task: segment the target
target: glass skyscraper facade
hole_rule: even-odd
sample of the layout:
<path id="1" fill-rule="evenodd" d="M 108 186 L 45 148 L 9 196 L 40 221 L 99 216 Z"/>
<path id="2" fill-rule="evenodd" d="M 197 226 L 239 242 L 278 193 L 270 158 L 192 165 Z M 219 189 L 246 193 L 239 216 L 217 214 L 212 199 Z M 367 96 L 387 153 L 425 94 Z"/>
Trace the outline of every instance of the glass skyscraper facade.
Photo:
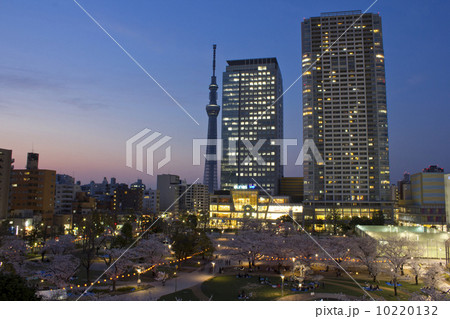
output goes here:
<path id="1" fill-rule="evenodd" d="M 324 160 L 324 164 L 314 161 L 304 162 L 304 190 L 305 200 L 315 207 L 341 207 L 344 217 L 357 216 L 369 216 L 372 212 L 383 209 L 381 204 L 390 200 L 389 188 L 390 184 L 388 134 L 384 53 L 381 20 L 380 15 L 369 13 L 363 14 L 359 11 L 327 13 L 304 20 L 302 26 L 303 115 L 303 138 L 313 140 Z"/>
<path id="2" fill-rule="evenodd" d="M 281 165 L 281 151 L 277 141 L 283 138 L 283 118 L 282 81 L 281 72 L 276 58 L 261 58 L 259 59 L 251 59 L 227 61 L 228 65 L 223 75 L 222 132 L 223 148 L 221 170 L 221 188 L 225 190 L 240 188 L 241 189 L 258 188 L 258 184 L 269 192 L 276 193 L 279 181 L 283 174 L 283 169 Z M 252 147 L 261 156 L 257 161 L 250 151 Z"/>

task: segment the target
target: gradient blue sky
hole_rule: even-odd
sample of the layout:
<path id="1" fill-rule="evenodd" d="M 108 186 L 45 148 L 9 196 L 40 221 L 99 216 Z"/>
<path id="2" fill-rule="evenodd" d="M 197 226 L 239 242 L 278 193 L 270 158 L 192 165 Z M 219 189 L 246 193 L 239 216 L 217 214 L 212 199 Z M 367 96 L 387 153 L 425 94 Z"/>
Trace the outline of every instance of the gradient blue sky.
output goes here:
<path id="1" fill-rule="evenodd" d="M 40 153 L 40 168 L 56 169 L 59 173 L 73 174 L 84 183 L 112 176 L 123 182 L 131 182 L 141 177 L 148 185 L 155 186 L 155 178 L 125 166 L 125 140 L 146 127 L 172 137 L 173 161 L 158 172 L 179 174 L 190 182 L 203 177 L 203 166 L 192 167 L 192 138 L 205 138 L 207 127 L 206 105 L 211 71 L 211 44 L 217 43 L 218 74 L 224 71 L 227 59 L 278 57 L 286 89 L 301 73 L 301 59 L 300 24 L 304 17 L 318 16 L 321 12 L 366 9 L 372 1 L 234 1 L 137 1 L 78 0 L 200 123 L 199 127 L 169 99 L 71 0 L 0 1 L 0 148 L 12 149 L 17 169 L 25 165 L 26 153 L 32 149 Z M 446 1 L 399 1 L 379 0 L 369 12 L 378 12 L 382 15 L 387 81 L 391 171 L 391 181 L 399 180 L 404 171 L 414 173 L 431 164 L 437 164 L 450 171 L 449 126 L 449 34 L 448 15 L 450 3 Z M 302 138 L 301 85 L 301 80 L 284 96 L 286 138 Z M 290 166 L 285 168 L 285 176 L 302 176 L 301 168 L 292 165 L 299 150 L 291 147 Z"/>

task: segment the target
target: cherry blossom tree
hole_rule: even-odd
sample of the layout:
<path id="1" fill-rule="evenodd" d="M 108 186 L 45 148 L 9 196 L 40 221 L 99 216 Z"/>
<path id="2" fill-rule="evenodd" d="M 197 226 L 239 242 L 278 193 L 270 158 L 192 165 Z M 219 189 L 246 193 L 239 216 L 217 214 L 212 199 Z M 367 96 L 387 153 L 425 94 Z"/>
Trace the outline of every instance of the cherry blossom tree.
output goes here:
<path id="1" fill-rule="evenodd" d="M 47 241 L 41 251 L 42 260 L 44 260 L 44 256 L 47 254 L 55 256 L 58 255 L 63 255 L 67 254 L 71 252 L 75 249 L 75 245 L 74 242 L 75 238 L 71 235 L 63 235 L 56 239 L 52 239 Z"/>
<path id="2" fill-rule="evenodd" d="M 418 285 L 418 281 L 419 277 L 423 274 L 424 269 L 423 268 L 422 263 L 418 262 L 420 261 L 416 259 L 415 260 L 412 256 L 411 259 L 409 263 L 410 269 L 411 267 L 411 272 L 414 276 L 415 280 L 415 284 Z"/>
<path id="3" fill-rule="evenodd" d="M 119 277 L 127 272 L 132 270 L 134 264 L 125 256 L 126 252 L 126 249 L 118 248 L 108 248 L 104 250 L 104 254 L 100 256 L 103 260 L 107 269 L 105 274 L 111 278 L 112 286 L 112 290 L 115 291 L 116 289 L 116 282 Z"/>
<path id="4" fill-rule="evenodd" d="M 411 247 L 412 243 L 405 238 L 393 238 L 385 241 L 380 247 L 382 256 L 387 259 L 390 267 L 388 273 L 392 280 L 394 287 L 394 295 L 397 296 L 397 292 L 398 280 L 401 275 L 404 265 L 412 258 L 411 254 L 412 250 Z"/>
<path id="5" fill-rule="evenodd" d="M 67 286 L 71 277 L 75 274 L 78 269 L 80 265 L 79 259 L 71 255 L 63 255 L 59 254 L 52 257 L 49 263 L 45 263 L 45 272 L 40 273 L 40 277 L 45 280 L 55 285 L 59 288 Z"/>
<path id="6" fill-rule="evenodd" d="M 378 243 L 374 238 L 368 237 L 358 237 L 349 239 L 351 255 L 361 261 L 363 265 L 367 267 L 369 274 L 373 279 L 374 283 L 376 281 L 377 277 L 381 270 L 380 265 L 377 260 L 378 247 Z"/>
<path id="7" fill-rule="evenodd" d="M 351 248 L 349 238 L 345 237 L 338 237 L 334 236 L 332 237 L 328 237 L 318 240 L 319 243 L 324 249 L 327 253 L 320 254 L 325 258 L 326 264 L 336 267 L 336 266 L 341 267 L 346 263 L 351 255 Z"/>
<path id="8" fill-rule="evenodd" d="M 274 252 L 274 245 L 276 239 L 277 241 L 277 236 L 272 233 L 265 231 L 242 230 L 235 236 L 234 240 L 230 242 L 229 246 L 229 250 L 224 253 L 228 255 L 233 259 L 248 260 L 249 268 L 255 265 L 256 258 L 263 255 L 269 255 Z"/>
<path id="9" fill-rule="evenodd" d="M 156 235 L 152 234 L 147 239 L 143 239 L 139 240 L 134 248 L 130 249 L 127 253 L 125 257 L 131 260 L 135 263 L 135 267 L 142 268 L 147 268 L 153 265 L 164 261 L 166 257 L 170 255 L 169 249 L 159 239 Z"/>
<path id="10" fill-rule="evenodd" d="M 428 268 L 424 274 L 424 282 L 429 289 L 437 290 L 439 284 L 442 279 L 443 275 L 443 270 L 441 266 L 437 264 L 434 264 Z"/>
<path id="11" fill-rule="evenodd" d="M 430 301 L 450 301 L 450 294 L 446 291 L 440 291 L 439 287 L 443 278 L 444 271 L 442 267 L 437 264 L 433 264 L 424 271 L 423 279 L 426 286 L 421 289 L 421 293 L 417 293 L 413 294 L 411 300 Z"/>
<path id="12" fill-rule="evenodd" d="M 15 273 L 21 275 L 23 275 L 25 271 L 25 264 L 27 251 L 26 246 L 24 241 L 15 236 L 3 236 L 0 241 L 0 271 L 4 272 Z"/>

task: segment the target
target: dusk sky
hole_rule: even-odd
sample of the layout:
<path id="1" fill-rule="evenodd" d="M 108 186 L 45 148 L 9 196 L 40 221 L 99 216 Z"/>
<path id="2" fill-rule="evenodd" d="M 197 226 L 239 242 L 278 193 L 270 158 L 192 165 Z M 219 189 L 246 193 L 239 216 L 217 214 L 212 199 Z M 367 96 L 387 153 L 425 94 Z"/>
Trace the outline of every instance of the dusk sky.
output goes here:
<path id="1" fill-rule="evenodd" d="M 203 180 L 203 166 L 192 166 L 192 138 L 206 138 L 207 130 L 206 106 L 211 73 L 212 44 L 217 43 L 217 67 L 219 90 L 219 104 L 221 104 L 222 74 L 229 59 L 276 57 L 280 65 L 285 89 L 301 75 L 301 21 L 307 17 L 318 16 L 322 12 L 366 9 L 373 1 L 263 1 L 172 1 L 78 0 L 81 5 L 201 124 L 194 123 L 72 0 L 0 1 L 0 115 L 0 148 L 12 149 L 16 169 L 25 167 L 26 153 L 33 149 L 40 154 L 40 168 L 54 169 L 58 172 L 73 175 L 84 183 L 94 180 L 100 182 L 104 176 L 129 183 L 141 177 L 147 185 L 155 186 L 157 178 L 125 166 L 125 141 L 145 127 L 171 137 L 172 161 L 156 173 L 175 173 L 191 182 L 197 179 Z M 450 172 L 449 126 L 450 110 L 449 56 L 450 52 L 448 16 L 450 5 L 449 1 L 399 1 L 379 0 L 369 12 L 379 12 L 382 17 L 385 55 L 390 148 L 391 182 L 399 180 L 404 171 L 415 173 L 435 163 Z M 284 137 L 302 139 L 301 80 L 284 95 Z M 293 164 L 301 146 L 290 148 L 289 166 L 285 168 L 284 176 L 302 176 L 302 168 Z"/>

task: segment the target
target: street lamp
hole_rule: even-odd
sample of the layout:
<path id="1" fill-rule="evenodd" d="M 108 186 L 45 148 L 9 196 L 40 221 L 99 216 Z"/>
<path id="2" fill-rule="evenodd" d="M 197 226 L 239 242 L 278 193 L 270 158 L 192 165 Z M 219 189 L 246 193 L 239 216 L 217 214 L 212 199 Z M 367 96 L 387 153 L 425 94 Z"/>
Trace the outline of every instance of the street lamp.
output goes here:
<path id="1" fill-rule="evenodd" d="M 175 284 L 175 293 L 177 290 L 177 279 L 176 274 L 178 273 L 174 272 L 173 276 L 174 274 Z"/>
<path id="2" fill-rule="evenodd" d="M 283 297 L 284 293 L 284 280 L 285 276 L 283 275 L 281 275 L 282 282 L 281 289 L 281 294 Z"/>
<path id="3" fill-rule="evenodd" d="M 137 282 L 138 288 L 141 283 L 140 275 L 141 273 L 141 269 L 139 268 L 137 269 L 138 277 Z"/>
<path id="4" fill-rule="evenodd" d="M 214 272 L 215 262 L 212 262 L 212 273 L 214 276 Z"/>

